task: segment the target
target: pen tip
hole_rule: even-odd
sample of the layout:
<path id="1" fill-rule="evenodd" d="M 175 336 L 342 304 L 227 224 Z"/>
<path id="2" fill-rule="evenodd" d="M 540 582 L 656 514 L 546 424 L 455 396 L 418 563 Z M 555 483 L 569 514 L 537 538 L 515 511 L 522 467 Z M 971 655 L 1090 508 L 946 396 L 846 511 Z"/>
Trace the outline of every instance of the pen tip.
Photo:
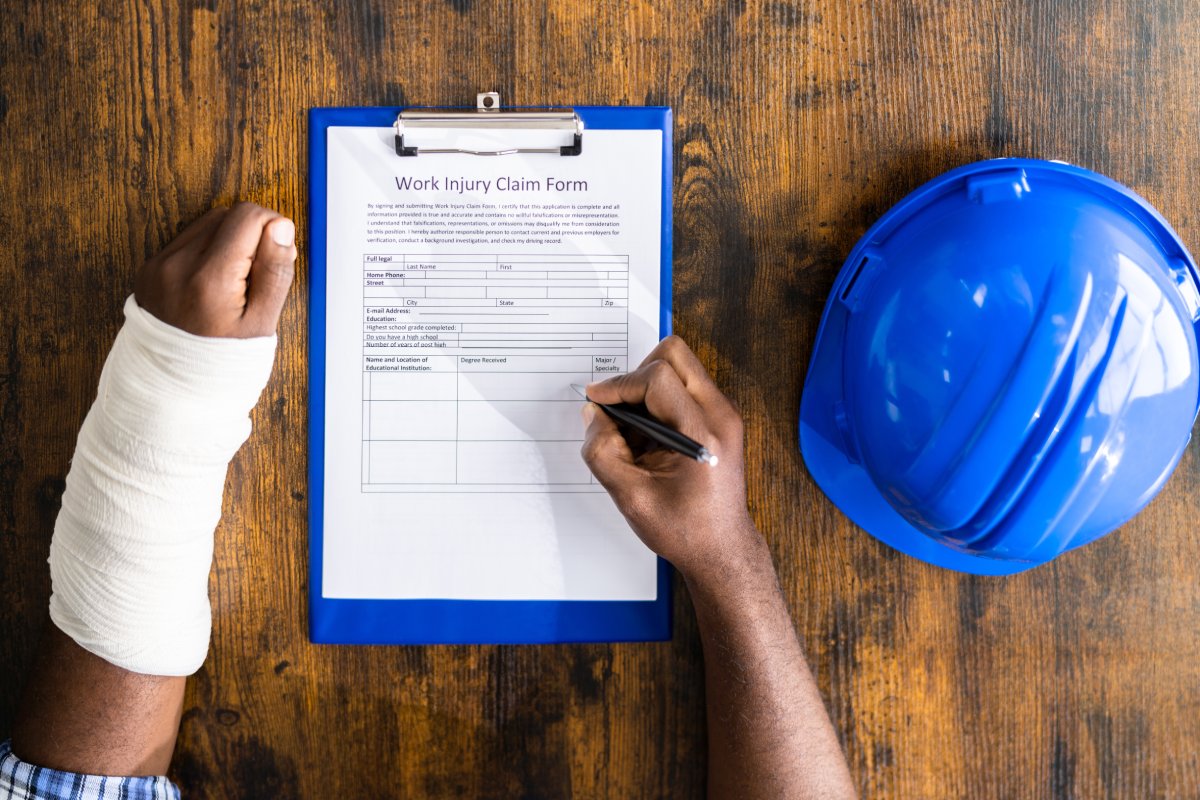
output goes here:
<path id="1" fill-rule="evenodd" d="M 706 449 L 702 449 L 699 460 L 703 462 L 708 463 L 710 467 L 716 467 L 718 463 L 718 457 Z"/>
<path id="2" fill-rule="evenodd" d="M 588 400 L 585 387 L 582 385 L 574 383 L 571 383 L 570 386 L 579 396 L 585 400 Z"/>

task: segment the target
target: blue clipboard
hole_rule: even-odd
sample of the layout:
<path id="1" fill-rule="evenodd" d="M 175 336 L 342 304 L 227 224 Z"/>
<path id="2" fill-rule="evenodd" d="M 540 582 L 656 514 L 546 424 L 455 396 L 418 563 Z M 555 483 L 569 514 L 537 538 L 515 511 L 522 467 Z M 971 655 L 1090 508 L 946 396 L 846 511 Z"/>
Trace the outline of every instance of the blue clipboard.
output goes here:
<path id="1" fill-rule="evenodd" d="M 309 524 L 309 636 L 314 643 L 343 644 L 472 644 L 646 641 L 671 639 L 671 571 L 667 562 L 658 558 L 656 599 L 652 601 L 514 601 L 426 599 L 345 599 L 323 597 L 324 443 L 325 425 L 327 194 L 327 129 L 331 127 L 391 127 L 401 109 L 396 107 L 314 108 L 309 111 L 309 253 L 310 261 L 309 328 L 310 385 L 309 394 Z M 660 338 L 671 332 L 672 240 L 672 111 L 666 107 L 574 107 L 586 130 L 658 129 L 662 131 L 661 297 Z"/>

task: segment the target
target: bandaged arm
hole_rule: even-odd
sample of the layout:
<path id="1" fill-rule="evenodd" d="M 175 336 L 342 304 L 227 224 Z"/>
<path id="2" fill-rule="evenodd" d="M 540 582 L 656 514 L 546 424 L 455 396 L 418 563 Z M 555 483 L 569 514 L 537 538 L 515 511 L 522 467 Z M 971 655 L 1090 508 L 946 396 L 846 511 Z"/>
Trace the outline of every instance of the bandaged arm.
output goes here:
<path id="1" fill-rule="evenodd" d="M 125 320 L 102 371 L 97 397 L 82 426 L 51 544 L 52 622 L 84 649 L 123 669 L 148 675 L 181 676 L 195 672 L 205 660 L 211 631 L 208 579 L 228 464 L 251 431 L 249 415 L 270 376 L 276 344 L 275 335 L 245 339 L 200 337 L 172 327 L 142 309 L 131 295 L 125 303 Z"/>

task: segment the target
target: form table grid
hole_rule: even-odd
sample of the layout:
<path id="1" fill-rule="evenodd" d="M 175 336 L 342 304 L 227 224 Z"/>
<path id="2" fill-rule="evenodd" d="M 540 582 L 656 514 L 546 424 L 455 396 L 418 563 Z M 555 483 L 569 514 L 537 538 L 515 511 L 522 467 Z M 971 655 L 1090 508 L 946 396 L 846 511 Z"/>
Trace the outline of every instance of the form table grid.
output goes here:
<path id="1" fill-rule="evenodd" d="M 579 457 L 583 434 L 578 412 L 580 400 L 570 387 L 627 371 L 629 364 L 629 259 L 628 255 L 538 254 L 370 254 L 363 255 L 363 316 L 362 491 L 367 492 L 603 492 Z"/>

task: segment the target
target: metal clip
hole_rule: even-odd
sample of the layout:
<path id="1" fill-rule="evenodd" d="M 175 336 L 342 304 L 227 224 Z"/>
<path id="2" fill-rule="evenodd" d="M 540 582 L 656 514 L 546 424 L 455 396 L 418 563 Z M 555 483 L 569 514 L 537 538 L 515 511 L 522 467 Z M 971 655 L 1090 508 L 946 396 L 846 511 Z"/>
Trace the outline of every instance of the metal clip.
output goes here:
<path id="1" fill-rule="evenodd" d="M 415 156 L 419 154 L 461 153 L 484 156 L 493 156 L 528 153 L 557 154 L 563 156 L 579 156 L 582 151 L 583 120 L 570 108 L 501 110 L 501 98 L 498 92 L 478 93 L 475 111 L 456 109 L 414 109 L 401 111 L 394 124 L 397 156 Z M 460 128 L 466 130 L 558 130 L 571 131 L 573 138 L 572 144 L 558 147 L 517 147 L 494 150 L 476 150 L 460 148 L 421 148 L 404 144 L 405 131 L 421 128 Z"/>

